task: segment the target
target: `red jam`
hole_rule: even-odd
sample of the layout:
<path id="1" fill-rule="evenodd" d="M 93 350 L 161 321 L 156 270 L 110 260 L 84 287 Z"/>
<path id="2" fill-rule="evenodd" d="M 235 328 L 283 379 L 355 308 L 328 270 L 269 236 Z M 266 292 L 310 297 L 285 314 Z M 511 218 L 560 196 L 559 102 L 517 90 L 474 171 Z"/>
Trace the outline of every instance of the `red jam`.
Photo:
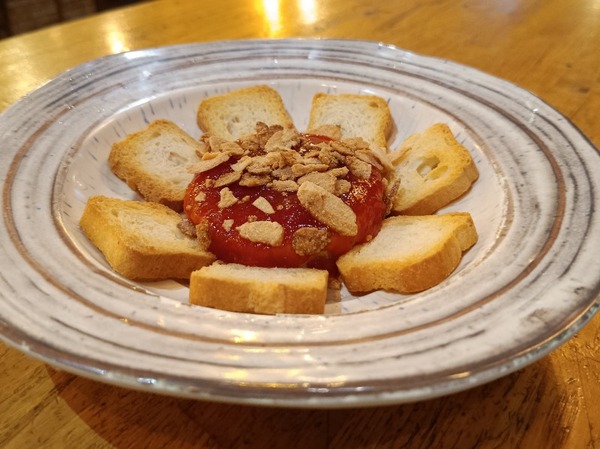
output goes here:
<path id="1" fill-rule="evenodd" d="M 227 186 L 239 201 L 229 207 L 219 208 L 220 188 L 211 187 L 207 179 L 215 180 L 224 174 L 233 171 L 230 165 L 238 161 L 232 157 L 229 161 L 202 173 L 197 174 L 187 190 L 184 202 L 184 209 L 189 219 L 194 225 L 203 224 L 207 226 L 210 239 L 208 250 L 217 256 L 221 261 L 261 267 L 294 267 L 305 266 L 329 269 L 334 268 L 336 259 L 357 244 L 365 242 L 374 237 L 380 230 L 386 209 L 385 198 L 385 189 L 381 172 L 373 167 L 370 179 L 360 179 L 349 173 L 343 178 L 351 183 L 350 191 L 339 196 L 356 214 L 358 231 L 356 235 L 348 236 L 341 235 L 317 220 L 301 204 L 295 192 L 290 192 L 275 190 L 265 185 L 249 187 L 234 183 Z M 275 221 L 282 225 L 284 232 L 282 245 L 275 246 L 254 242 L 240 236 L 236 228 L 248 221 L 249 217 L 258 221 Z M 292 239 L 295 231 L 304 227 L 327 229 L 329 240 L 324 252 L 316 255 L 298 255 L 292 246 Z M 264 212 L 252 204 L 259 197 L 266 199 L 273 207 L 276 212 L 269 214 Z M 310 141 L 317 142 L 322 138 L 312 137 Z M 203 200 L 198 202 L 199 193 Z"/>

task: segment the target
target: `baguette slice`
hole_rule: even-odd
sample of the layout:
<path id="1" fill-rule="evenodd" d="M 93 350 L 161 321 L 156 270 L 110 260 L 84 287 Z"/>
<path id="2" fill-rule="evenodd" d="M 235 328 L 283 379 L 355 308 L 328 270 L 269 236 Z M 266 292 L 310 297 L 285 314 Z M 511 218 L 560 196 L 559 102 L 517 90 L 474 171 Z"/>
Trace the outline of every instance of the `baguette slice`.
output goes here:
<path id="1" fill-rule="evenodd" d="M 197 241 L 183 234 L 177 227 L 181 219 L 180 215 L 169 208 L 157 203 L 130 201 L 99 196 L 89 198 L 80 221 L 81 228 L 90 241 L 101 251 L 113 269 L 126 278 L 137 280 L 187 279 L 193 271 L 211 263 L 215 260 L 215 256 L 201 249 Z"/>
<path id="2" fill-rule="evenodd" d="M 285 108 L 283 100 L 276 90 L 266 85 L 259 85 L 234 91 L 221 95 L 207 98 L 200 103 L 197 114 L 197 121 L 200 128 L 205 133 L 232 141 L 246 135 L 254 133 L 257 122 L 262 122 L 270 126 L 279 124 L 285 128 L 294 128 L 293 121 Z"/>
<path id="3" fill-rule="evenodd" d="M 203 151 L 203 146 L 172 122 L 167 120 L 158 120 L 149 124 L 145 129 L 127 136 L 124 140 L 113 145 L 109 158 L 109 166 L 116 175 L 123 180 L 134 190 L 138 191 L 146 201 L 161 203 L 177 211 L 181 211 L 186 188 L 194 176 L 187 172 L 186 167 L 200 160 L 198 155 Z"/>
<path id="4" fill-rule="evenodd" d="M 457 141 L 448 126 L 444 124 L 435 124 L 420 134 L 411 135 L 396 151 L 390 153 L 400 185 L 393 201 L 392 212 L 397 214 L 410 215 L 426 215 L 434 213 L 466 192 L 479 175 L 477 168 L 468 150 Z"/>
<path id="5" fill-rule="evenodd" d="M 190 279 L 190 303 L 203 306 L 232 311 L 265 314 L 289 313 L 294 314 L 323 314 L 327 294 L 328 282 L 328 271 L 305 268 L 269 268 L 253 267 L 236 264 L 226 264 L 216 263 L 193 272 Z"/>
<path id="6" fill-rule="evenodd" d="M 381 97 L 370 95 L 342 94 L 332 94 L 318 93 L 313 97 L 308 127 L 309 133 L 327 125 L 336 125 L 341 127 L 341 138 L 344 139 L 360 137 L 370 144 L 383 148 L 387 148 L 387 141 L 393 126 L 392 117 L 387 102 Z"/>
<path id="7" fill-rule="evenodd" d="M 337 265 L 348 290 L 355 292 L 366 292 L 379 289 L 390 290 L 402 293 L 412 293 L 425 290 L 438 284 L 450 275 L 458 265 L 462 257 L 462 253 L 475 244 L 478 238 L 471 216 L 467 213 L 452 213 L 443 215 L 417 216 L 399 216 L 386 219 L 379 234 L 370 242 L 357 246 L 338 259 Z"/>

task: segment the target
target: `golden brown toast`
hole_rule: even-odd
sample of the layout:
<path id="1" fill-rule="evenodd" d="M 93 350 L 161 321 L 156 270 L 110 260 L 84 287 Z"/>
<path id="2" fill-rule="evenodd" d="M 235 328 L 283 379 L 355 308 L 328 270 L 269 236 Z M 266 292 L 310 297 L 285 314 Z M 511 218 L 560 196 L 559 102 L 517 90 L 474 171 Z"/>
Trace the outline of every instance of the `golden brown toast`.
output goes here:
<path id="1" fill-rule="evenodd" d="M 81 228 L 90 241 L 102 252 L 113 269 L 126 278 L 138 280 L 187 279 L 191 272 L 211 263 L 215 260 L 214 255 L 201 249 L 197 241 L 183 234 L 177 227 L 181 220 L 180 215 L 166 206 L 156 203 L 131 201 L 99 196 L 89 198 L 80 221 Z"/>
<path id="2" fill-rule="evenodd" d="M 199 161 L 199 155 L 203 150 L 203 146 L 172 122 L 167 120 L 158 120 L 151 123 L 144 129 L 129 135 L 123 140 L 114 144 L 109 157 L 109 165 L 112 171 L 132 188 L 140 193 L 145 200 L 166 205 L 177 211 L 181 211 L 185 191 L 194 176 L 186 171 L 186 167 Z"/>

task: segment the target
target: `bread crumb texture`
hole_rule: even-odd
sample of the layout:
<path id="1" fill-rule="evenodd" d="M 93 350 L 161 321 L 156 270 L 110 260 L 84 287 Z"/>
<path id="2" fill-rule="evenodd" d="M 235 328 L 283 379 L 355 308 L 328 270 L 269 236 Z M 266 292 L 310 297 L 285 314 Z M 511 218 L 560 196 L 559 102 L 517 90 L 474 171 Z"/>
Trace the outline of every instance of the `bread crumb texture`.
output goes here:
<path id="1" fill-rule="evenodd" d="M 205 133 L 232 141 L 252 132 L 256 123 L 260 121 L 272 125 L 280 125 L 285 128 L 294 128 L 293 122 L 286 109 L 282 99 L 276 90 L 266 85 L 259 85 L 234 91 L 229 93 L 208 98 L 202 101 L 198 108 L 197 119 L 199 126 Z"/>
<path id="2" fill-rule="evenodd" d="M 392 210 L 397 214 L 410 215 L 426 215 L 434 213 L 442 207 L 448 204 L 462 195 L 467 191 L 479 176 L 477 168 L 468 150 L 458 142 L 447 125 L 443 124 L 435 124 L 420 134 L 415 134 L 411 136 L 394 152 L 390 154 L 397 176 L 401 181 L 393 200 Z"/>
<path id="3" fill-rule="evenodd" d="M 308 127 L 309 132 L 317 131 L 328 125 L 339 126 L 342 139 L 360 137 L 369 143 L 379 147 L 387 148 L 387 141 L 393 126 L 393 120 L 387 102 L 381 97 L 370 95 L 340 94 L 332 94 L 318 93 L 313 98 Z"/>
<path id="4" fill-rule="evenodd" d="M 146 201 L 160 203 L 168 206 L 177 211 L 181 210 L 186 189 L 194 176 L 186 170 L 187 166 L 197 163 L 199 159 L 198 155 L 203 149 L 203 145 L 194 139 L 172 122 L 167 120 L 156 120 L 140 131 L 129 135 L 123 140 L 113 145 L 109 156 L 109 165 L 114 174 L 124 181 L 134 190 L 140 193 Z"/>

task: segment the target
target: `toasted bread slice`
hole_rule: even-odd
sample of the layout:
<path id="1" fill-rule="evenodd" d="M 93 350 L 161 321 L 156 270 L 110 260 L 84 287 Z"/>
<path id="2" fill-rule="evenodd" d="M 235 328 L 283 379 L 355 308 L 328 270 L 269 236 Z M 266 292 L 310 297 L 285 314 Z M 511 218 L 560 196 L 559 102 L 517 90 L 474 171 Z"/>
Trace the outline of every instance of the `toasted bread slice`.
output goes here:
<path id="1" fill-rule="evenodd" d="M 392 213 L 407 215 L 426 215 L 434 213 L 465 193 L 479 176 L 477 168 L 468 150 L 457 141 L 448 126 L 444 124 L 435 124 L 420 134 L 411 135 L 395 152 L 390 153 L 400 185 L 394 198 L 392 208 Z"/>
<path id="2" fill-rule="evenodd" d="M 342 94 L 332 94 L 318 93 L 313 97 L 308 127 L 308 133 L 327 125 L 337 125 L 341 127 L 341 139 L 362 137 L 368 143 L 378 147 L 387 148 L 387 141 L 393 126 L 392 117 L 387 102 L 381 97 L 370 95 Z"/>
<path id="3" fill-rule="evenodd" d="M 81 228 L 90 241 L 101 251 L 113 269 L 124 277 L 137 280 L 184 279 L 189 278 L 191 272 L 211 263 L 215 260 L 215 256 L 201 249 L 197 241 L 183 234 L 177 227 L 181 220 L 180 215 L 169 208 L 157 203 L 130 201 L 99 196 L 89 198 L 80 221 Z"/>
<path id="4" fill-rule="evenodd" d="M 200 160 L 198 155 L 203 151 L 203 146 L 172 122 L 167 120 L 158 120 L 149 124 L 145 129 L 127 136 L 124 140 L 113 145 L 109 158 L 109 165 L 112 171 L 132 188 L 140 193 L 147 201 L 160 203 L 168 206 L 177 211 L 181 211 L 186 188 L 194 176 L 186 171 L 186 167 Z"/>
<path id="5" fill-rule="evenodd" d="M 365 292 L 381 289 L 405 293 L 414 293 L 433 287 L 448 277 L 458 265 L 462 257 L 462 253 L 475 244 L 478 238 L 471 216 L 467 213 L 452 213 L 441 215 L 419 216 L 401 216 L 386 218 L 379 234 L 370 242 L 357 246 L 338 259 L 337 265 L 348 290 L 355 292 Z"/>
<path id="6" fill-rule="evenodd" d="M 293 122 L 285 107 L 283 100 L 276 90 L 266 85 L 259 85 L 234 91 L 221 95 L 207 98 L 200 103 L 197 114 L 197 121 L 200 128 L 205 133 L 232 141 L 245 135 L 255 133 L 256 122 L 262 122 L 269 126 L 280 125 L 286 128 L 294 128 Z"/>
<path id="7" fill-rule="evenodd" d="M 327 293 L 328 271 L 305 268 L 270 268 L 252 267 L 236 264 L 226 264 L 216 263 L 193 272 L 190 279 L 190 302 L 194 304 L 232 311 L 266 314 L 290 313 L 297 314 L 323 314 Z"/>

